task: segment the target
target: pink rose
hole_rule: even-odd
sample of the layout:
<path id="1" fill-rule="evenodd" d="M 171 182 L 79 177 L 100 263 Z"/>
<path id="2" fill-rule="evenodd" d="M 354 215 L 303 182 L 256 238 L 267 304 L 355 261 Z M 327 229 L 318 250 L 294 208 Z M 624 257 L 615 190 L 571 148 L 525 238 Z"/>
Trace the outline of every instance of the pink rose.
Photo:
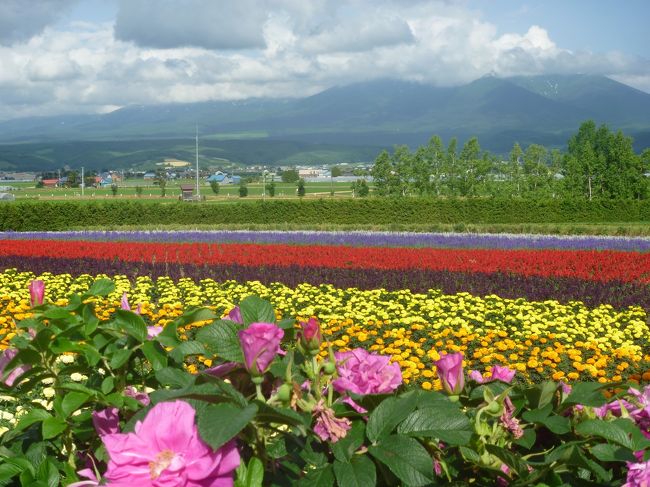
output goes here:
<path id="1" fill-rule="evenodd" d="M 224 487 L 233 485 L 235 469 L 239 466 L 240 456 L 234 441 L 229 442 L 214 452 L 200 437 L 195 421 L 195 410 L 187 403 L 182 401 L 160 403 L 153 407 L 142 422 L 136 422 L 134 433 L 119 433 L 106 435 L 101 437 L 110 458 L 105 476 L 111 486 L 131 486 L 146 487 L 163 486 Z"/>
<path id="2" fill-rule="evenodd" d="M 44 300 L 45 284 L 42 280 L 32 280 L 28 287 L 30 295 L 30 300 L 32 308 L 33 307 L 38 305 L 42 305 Z"/>
<path id="3" fill-rule="evenodd" d="M 31 365 L 27 364 L 22 364 L 13 368 L 6 377 L 4 377 L 7 366 L 16 356 L 18 354 L 18 350 L 13 348 L 9 348 L 4 350 L 0 356 L 0 379 L 9 387 L 13 386 L 16 380 L 26 372 L 31 369 Z"/>
<path id="4" fill-rule="evenodd" d="M 349 392 L 362 395 L 390 393 L 399 387 L 402 383 L 402 377 L 399 364 L 390 362 L 390 358 L 386 356 L 371 354 L 361 347 L 347 352 L 336 352 L 335 356 L 337 364 L 338 378 L 333 381 L 334 388 L 340 393 Z"/>
<path id="5" fill-rule="evenodd" d="M 235 306 L 230 312 L 229 311 L 228 318 L 232 321 L 239 324 L 243 324 L 243 320 L 240 308 L 239 306 Z"/>
<path id="6" fill-rule="evenodd" d="M 92 421 L 96 431 L 99 435 L 101 437 L 105 435 L 119 433 L 119 410 L 113 406 L 109 408 L 106 408 L 100 411 L 94 411 L 92 414 Z"/>
<path id="7" fill-rule="evenodd" d="M 301 330 L 299 333 L 300 344 L 307 350 L 316 351 L 320 349 L 322 338 L 320 326 L 318 320 L 312 317 L 306 322 L 300 322 Z"/>
<path id="8" fill-rule="evenodd" d="M 491 380 L 498 380 L 507 383 L 511 383 L 516 373 L 516 371 L 503 366 L 496 365 L 491 368 Z"/>
<path id="9" fill-rule="evenodd" d="M 445 391 L 450 394 L 455 395 L 459 394 L 463 390 L 465 381 L 462 362 L 463 362 L 463 354 L 459 352 L 451 354 L 447 354 L 441 357 L 435 364 L 437 368 L 439 378 Z"/>
<path id="10" fill-rule="evenodd" d="M 263 375 L 267 371 L 275 357 L 280 351 L 279 345 L 284 335 L 284 331 L 274 324 L 268 323 L 253 323 L 246 329 L 239 331 L 239 337 L 244 357 L 244 364 L 246 368 L 252 375 L 257 376 Z"/>

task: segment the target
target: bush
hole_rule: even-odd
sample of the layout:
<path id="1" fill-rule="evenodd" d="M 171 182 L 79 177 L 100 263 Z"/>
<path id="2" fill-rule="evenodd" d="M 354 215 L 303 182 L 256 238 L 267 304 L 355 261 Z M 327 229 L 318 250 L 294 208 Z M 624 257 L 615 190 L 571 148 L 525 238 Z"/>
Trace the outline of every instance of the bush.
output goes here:
<path id="1" fill-rule="evenodd" d="M 93 227 L 147 224 L 272 224 L 284 223 L 319 224 L 325 222 L 333 224 L 385 225 L 394 224 L 455 224 L 462 226 L 473 224 L 568 223 L 587 223 L 648 222 L 650 218 L 650 201 L 547 201 L 480 199 L 430 199 L 410 198 L 396 199 L 362 198 L 339 200 L 329 199 L 314 200 L 271 200 L 241 201 L 217 205 L 184 205 L 179 202 L 143 202 L 135 200 L 118 201 L 17 201 L 0 205 L 0 230 L 26 231 L 43 230 L 64 230 L 73 227 Z M 245 185 L 243 191 L 248 194 Z"/>
<path id="2" fill-rule="evenodd" d="M 128 302 L 106 319 L 99 320 L 94 311 L 94 297 L 114 294 L 115 284 L 105 279 L 96 281 L 87 294 L 73 295 L 65 308 L 47 304 L 33 307 L 33 317 L 21 322 L 2 357 L 2 395 L 16 406 L 12 427 L 0 432 L 0 471 L 5 485 L 68 485 L 83 476 L 95 481 L 121 479 L 123 485 L 179 484 L 178 479 L 190 474 L 196 485 L 213 485 L 216 474 L 224 485 L 303 485 L 336 486 L 413 485 L 622 485 L 638 485 L 650 467 L 646 403 L 650 388 L 640 392 L 637 384 L 617 384 L 621 391 L 608 402 L 601 383 L 576 383 L 571 387 L 551 381 L 533 385 L 518 383 L 514 370 L 494 366 L 489 377 L 463 371 L 461 353 L 442 355 L 435 365 L 443 392 L 405 386 L 399 364 L 359 348 L 336 355 L 330 350 L 321 355 L 321 330 L 315 318 L 299 325 L 299 334 L 292 318 L 278 320 L 271 304 L 253 295 L 246 298 L 222 320 L 208 309 L 194 309 L 162 327 L 150 326 L 142 316 L 128 310 Z M 206 322 L 197 332 L 187 325 Z"/>

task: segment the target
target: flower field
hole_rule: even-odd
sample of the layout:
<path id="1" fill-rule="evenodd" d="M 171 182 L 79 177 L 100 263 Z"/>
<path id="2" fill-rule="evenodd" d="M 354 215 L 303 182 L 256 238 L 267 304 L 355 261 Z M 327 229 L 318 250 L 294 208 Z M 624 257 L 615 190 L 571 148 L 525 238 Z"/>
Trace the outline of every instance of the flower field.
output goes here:
<path id="1" fill-rule="evenodd" d="M 250 294 L 268 299 L 282 316 L 317 317 L 323 325 L 323 334 L 341 352 L 360 346 L 392 357 L 402 368 L 405 380 L 427 389 L 440 387 L 433 365 L 445 352 L 463 352 L 468 366 L 487 373 L 495 365 L 509 366 L 531 381 L 553 380 L 614 382 L 631 378 L 638 380 L 650 380 L 650 361 L 648 311 L 650 307 L 650 240 L 603 237 L 528 237 L 524 236 L 300 232 L 37 232 L 22 234 L 4 233 L 0 242 L 0 264 L 5 270 L 0 276 L 0 322 L 11 339 L 11 324 L 29 314 L 28 283 L 37 277 L 46 283 L 46 299 L 64 306 L 69 293 L 85 292 L 99 275 L 113 278 L 117 290 L 97 304 L 104 319 L 118 308 L 124 292 L 132 305 L 141 305 L 142 315 L 153 325 L 165 325 L 190 307 L 207 306 L 222 315 Z"/>
<path id="2" fill-rule="evenodd" d="M 0 482 L 10 485 L 168 485 L 307 486 L 472 484 L 477 485 L 646 485 L 650 477 L 650 281 L 649 245 L 645 239 L 530 237 L 499 236 L 415 234 L 337 234 L 314 232 L 226 232 L 69 232 L 61 233 L 4 234 L 0 242 Z"/>

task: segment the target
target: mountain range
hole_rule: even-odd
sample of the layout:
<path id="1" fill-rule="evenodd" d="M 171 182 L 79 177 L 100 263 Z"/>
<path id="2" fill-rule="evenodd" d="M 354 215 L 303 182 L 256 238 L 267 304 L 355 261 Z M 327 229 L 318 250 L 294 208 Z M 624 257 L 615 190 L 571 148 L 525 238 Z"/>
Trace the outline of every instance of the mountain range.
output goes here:
<path id="1" fill-rule="evenodd" d="M 306 98 L 284 99 L 261 99 L 126 107 L 102 115 L 73 115 L 16 119 L 0 123 L 0 168 L 43 169 L 83 163 L 90 167 L 121 167 L 173 157 L 193 159 L 194 136 L 197 125 L 201 142 L 201 156 L 210 161 L 226 159 L 244 163 L 325 163 L 341 161 L 372 160 L 381 149 L 398 144 L 418 146 L 437 133 L 446 141 L 453 136 L 462 141 L 476 134 L 482 147 L 497 153 L 507 153 L 515 141 L 523 145 L 538 143 L 551 147 L 562 147 L 584 120 L 591 119 L 598 124 L 605 123 L 634 137 L 636 150 L 650 146 L 650 95 L 606 77 L 586 75 L 541 76 L 501 78 L 487 76 L 462 86 L 444 87 L 388 79 L 335 87 Z"/>

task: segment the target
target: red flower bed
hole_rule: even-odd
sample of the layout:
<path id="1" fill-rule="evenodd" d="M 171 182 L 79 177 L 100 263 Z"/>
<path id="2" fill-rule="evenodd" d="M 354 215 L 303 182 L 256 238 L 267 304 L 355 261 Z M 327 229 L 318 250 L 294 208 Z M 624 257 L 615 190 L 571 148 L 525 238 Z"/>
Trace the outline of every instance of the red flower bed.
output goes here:
<path id="1" fill-rule="evenodd" d="M 295 265 L 312 267 L 389 269 L 396 270 L 417 269 L 442 270 L 459 272 L 512 273 L 528 276 L 563 276 L 598 281 L 613 281 L 650 283 L 650 253 L 606 251 L 534 250 L 508 250 L 352 247 L 326 246 L 300 246 L 269 244 L 228 244 L 59 241 L 21 241 L 0 241 L 0 254 L 30 257 L 88 258 L 106 260 L 118 259 L 124 261 L 191 264 L 197 265 L 234 264 L 257 267 L 267 265 L 284 266 Z"/>

